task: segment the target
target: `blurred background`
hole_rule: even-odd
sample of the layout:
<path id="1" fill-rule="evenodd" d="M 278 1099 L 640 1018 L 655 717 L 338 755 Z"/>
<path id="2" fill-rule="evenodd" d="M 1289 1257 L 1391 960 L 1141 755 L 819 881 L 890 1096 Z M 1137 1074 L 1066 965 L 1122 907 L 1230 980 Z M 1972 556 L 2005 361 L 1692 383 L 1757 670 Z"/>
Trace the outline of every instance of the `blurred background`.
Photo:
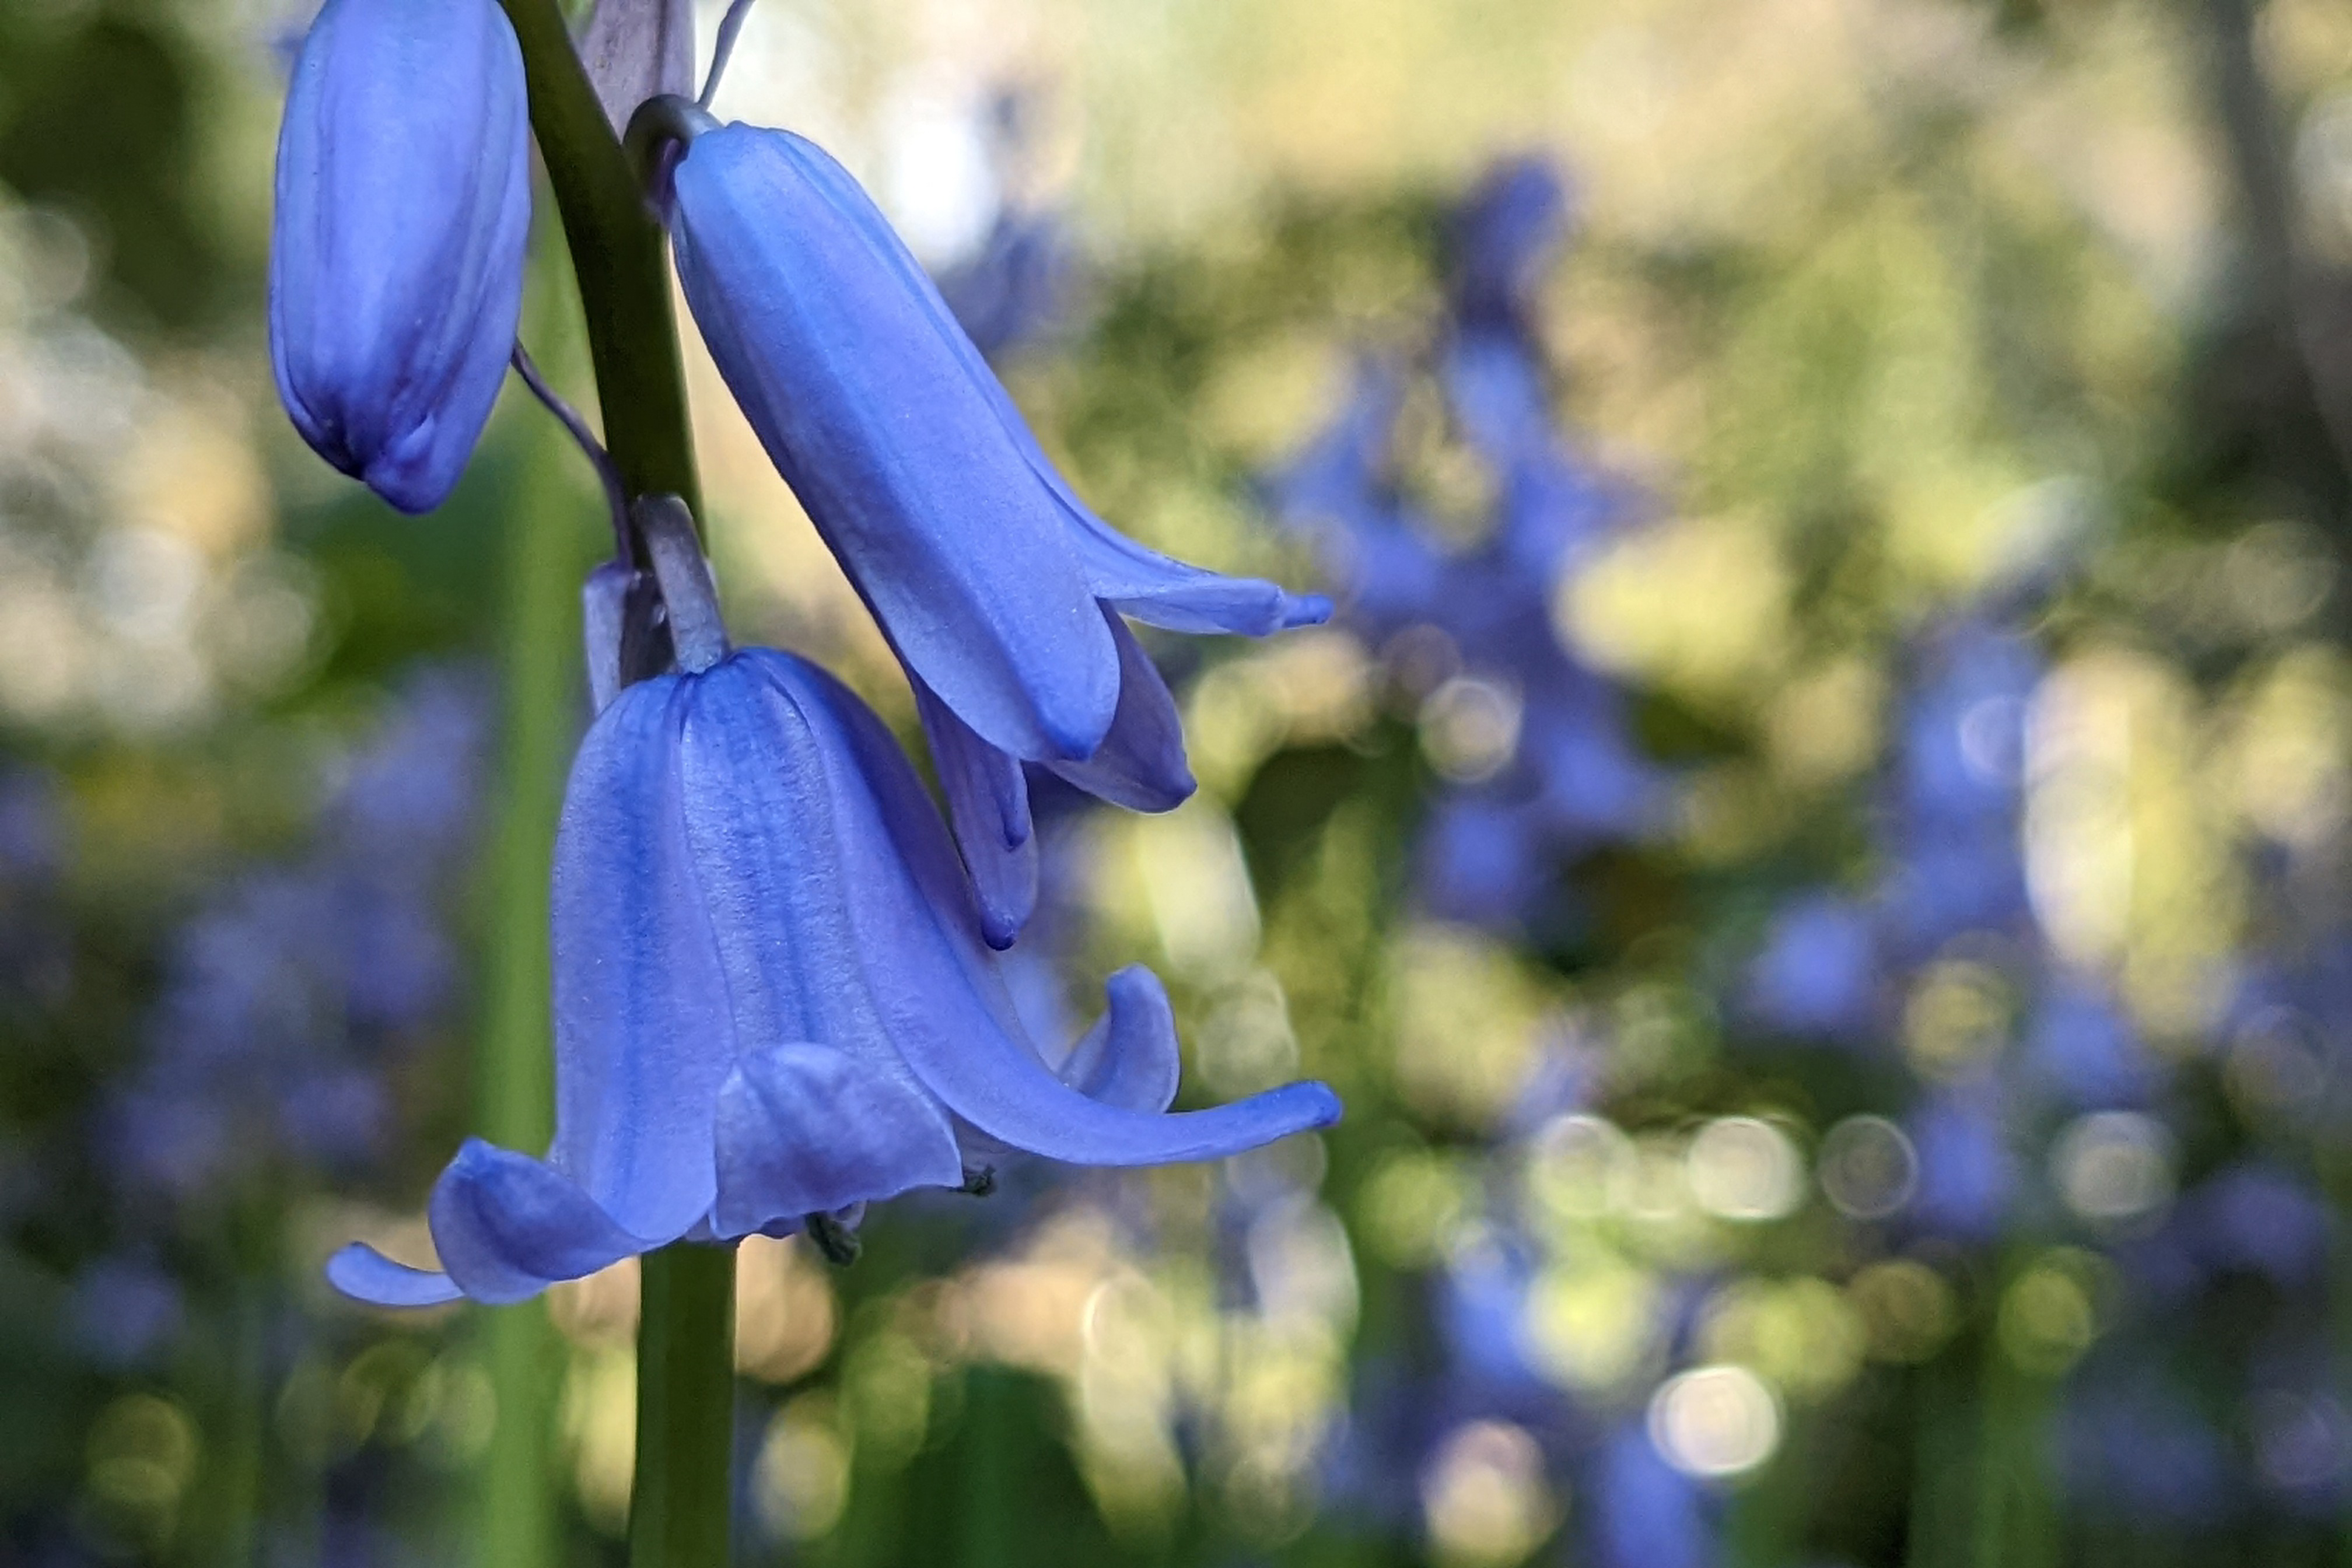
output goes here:
<path id="1" fill-rule="evenodd" d="M 763 1 L 717 106 L 827 143 L 898 220 L 1081 490 L 1135 536 L 1205 563 L 1331 591 L 1333 624 L 1262 643 L 1153 640 L 1182 701 L 1201 795 L 1164 818 L 1046 802 L 1047 895 L 1012 972 L 1041 1038 L 1082 1029 L 1112 968 L 1146 961 L 1171 984 L 1196 1103 L 1312 1074 L 1343 1091 L 1346 1123 L 1219 1166 L 1127 1173 L 1011 1170 L 994 1197 L 890 1204 L 842 1271 L 792 1242 L 746 1245 L 740 1279 L 739 1557 L 753 1563 L 1641 1565 L 2321 1564 L 2351 1557 L 2352 834 L 2352 13 L 2335 0 L 1266 0 Z M 543 840 L 566 750 L 584 721 L 573 592 L 603 527 L 591 476 L 541 410 L 510 395 L 455 501 L 404 520 L 310 458 L 274 405 L 261 322 L 273 133 L 299 0 L 11 0 L 0 44 L 0 1562 L 189 1564 L 618 1563 L 632 1463 L 634 1274 L 619 1268 L 521 1308 L 378 1314 L 331 1297 L 318 1265 L 352 1236 L 415 1247 L 429 1178 L 469 1131 L 527 1144 L 544 1112 Z M 830 659 L 912 736 L 906 689 L 811 531 L 690 345 L 713 542 L 737 632 Z M 593 408 L 553 221 L 524 332 L 557 383 Z"/>

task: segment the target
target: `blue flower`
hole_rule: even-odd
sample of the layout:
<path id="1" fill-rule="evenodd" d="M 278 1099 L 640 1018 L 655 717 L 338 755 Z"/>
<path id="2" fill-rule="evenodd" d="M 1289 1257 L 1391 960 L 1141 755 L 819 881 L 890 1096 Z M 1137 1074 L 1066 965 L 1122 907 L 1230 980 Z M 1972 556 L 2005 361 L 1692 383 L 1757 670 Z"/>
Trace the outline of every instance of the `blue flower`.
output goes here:
<path id="1" fill-rule="evenodd" d="M 345 1173 L 385 1152 L 398 1124 L 390 1072 L 434 1037 L 446 1021 L 459 973 L 445 907 L 472 846 L 485 716 L 479 694 L 455 672 L 430 671 L 413 680 L 367 745 L 339 759 L 346 775 L 321 812 L 315 843 L 297 863 L 245 868 L 215 891 L 173 938 L 165 956 L 161 994 L 146 1025 L 147 1051 L 100 1115 L 100 1134 L 110 1166 L 141 1204 L 161 1195 L 191 1202 L 288 1163 Z"/>
<path id="2" fill-rule="evenodd" d="M 2076 976 L 2056 981 L 2041 1000 L 2027 1038 L 2027 1059 L 2037 1077 L 2072 1108 L 2086 1110 L 2145 1104 L 2159 1080 L 2159 1064 L 2149 1053 L 2127 1017 L 2102 988 Z"/>
<path id="3" fill-rule="evenodd" d="M 1877 940 L 1868 910 L 1852 900 L 1827 893 L 1811 893 L 1780 911 L 1747 974 L 1747 1007 L 1769 1028 L 1794 1035 L 1851 1039 L 1867 1033 L 1875 1014 L 1879 990 Z"/>
<path id="4" fill-rule="evenodd" d="M 1918 1161 L 1918 1187 L 1912 1203 L 1912 1213 L 1929 1232 L 1959 1238 L 1988 1239 L 2000 1230 L 2014 1194 L 2018 1178 L 2017 1163 L 2006 1142 L 1998 1104 L 1983 1085 L 1940 1091 L 1925 1101 L 1907 1121 Z"/>
<path id="5" fill-rule="evenodd" d="M 320 455 L 407 512 L 438 506 L 457 481 L 505 376 L 520 310 L 530 206 L 527 103 L 521 54 L 506 15 L 489 0 L 329 0 L 308 36 L 294 69 L 278 144 L 268 296 L 271 356 L 281 399 L 298 430 Z"/>
<path id="6" fill-rule="evenodd" d="M 1054 322 L 1069 290 L 1072 259 L 1061 223 L 1051 214 L 1009 211 L 1000 215 L 976 255 L 940 280 L 940 289 L 957 320 L 984 357 L 992 360 L 1037 338 Z"/>
<path id="7" fill-rule="evenodd" d="M 1534 292 L 1570 226 L 1568 191 L 1556 168 L 1541 155 L 1522 155 L 1501 161 L 1489 171 L 1456 216 L 1452 283 L 1457 315 L 1467 323 L 1489 322 L 1522 330 Z"/>
<path id="8" fill-rule="evenodd" d="M 1060 476 L 924 272 L 856 183 L 824 151 L 791 133 L 731 124 L 698 136 L 674 171 L 674 242 L 684 293 L 729 388 L 908 670 L 992 945 L 1009 944 L 1034 903 L 1035 868 L 1022 762 L 1043 763 L 1094 795 L 1136 810 L 1167 810 L 1192 791 L 1172 698 L 1121 616 L 1179 632 L 1262 635 L 1325 619 L 1328 603 L 1192 567 L 1135 544 L 1096 516 Z"/>
<path id="9" fill-rule="evenodd" d="M 2221 1436 L 2152 1369 L 2142 1366 L 2078 1392 L 2054 1422 L 2058 1472 L 2079 1505 L 2172 1522 L 2210 1520 L 2225 1499 L 2231 1479 L 2229 1454 Z"/>
<path id="10" fill-rule="evenodd" d="M 2211 1268 L 2258 1273 L 2283 1286 L 2312 1283 L 2323 1276 L 2336 1223 L 2326 1203 L 2300 1180 L 2263 1162 L 2248 1162 L 2231 1166 L 2207 1179 L 2184 1203 L 2183 1220 L 2203 1259 Z"/>
<path id="11" fill-rule="evenodd" d="M 1714 1531 L 1706 1497 L 1690 1479 L 1668 1464 L 1640 1426 L 1628 1423 L 1609 1436 L 1592 1458 L 1589 1489 L 1592 1500 L 1589 1527 L 1593 1560 L 1611 1568 L 1704 1568 L 1716 1560 Z"/>
<path id="12" fill-rule="evenodd" d="M 1178 1053 L 1166 994 L 1146 970 L 1113 975 L 1105 1020 L 1052 1063 L 1026 1036 L 982 933 L 948 837 L 910 765 L 874 713 L 816 667 L 781 652 L 749 650 L 625 689 L 600 716 L 576 758 L 558 840 L 553 916 L 558 1095 L 556 1139 L 545 1161 L 470 1141 L 436 1184 L 427 1213 L 446 1275 L 406 1268 L 359 1246 L 332 1260 L 330 1278 L 349 1294 L 387 1304 L 514 1300 L 672 1241 L 783 1233 L 915 1187 L 962 1185 L 970 1153 L 1006 1147 L 1076 1163 L 1129 1166 L 1220 1157 L 1336 1120 L 1339 1101 L 1324 1085 L 1299 1082 L 1220 1109 L 1163 1115 L 1177 1086 Z"/>

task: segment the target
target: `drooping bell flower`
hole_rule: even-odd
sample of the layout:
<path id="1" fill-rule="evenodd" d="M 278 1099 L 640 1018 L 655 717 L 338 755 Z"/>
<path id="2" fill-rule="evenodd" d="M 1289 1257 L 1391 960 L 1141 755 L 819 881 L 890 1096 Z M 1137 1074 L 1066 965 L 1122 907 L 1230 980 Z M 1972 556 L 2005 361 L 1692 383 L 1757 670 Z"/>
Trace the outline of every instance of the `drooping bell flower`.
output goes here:
<path id="1" fill-rule="evenodd" d="M 792 133 L 730 123 L 696 135 L 675 167 L 672 186 L 674 246 L 687 300 L 723 376 L 761 441 L 874 614 L 911 678 L 992 945 L 1008 945 L 1034 903 L 1035 867 L 1023 762 L 1041 763 L 1101 798 L 1140 811 L 1172 808 L 1193 789 L 1172 697 L 1121 616 L 1179 632 L 1262 635 L 1325 619 L 1328 602 L 1192 567 L 1134 543 L 1094 514 L 1061 477 L 927 276 L 856 182 L 820 148 Z"/>
<path id="2" fill-rule="evenodd" d="M 303 438 L 328 461 L 409 513 L 436 507 L 456 485 L 500 389 L 520 312 L 530 205 L 527 106 L 522 58 L 511 25 L 494 0 L 329 0 L 311 27 L 294 67 L 278 146 L 268 292 L 271 357 L 281 400 Z"/>
<path id="3" fill-rule="evenodd" d="M 595 721 L 574 763 L 558 837 L 553 910 L 558 1131 L 545 1160 L 469 1141 L 435 1185 L 427 1214 L 445 1274 L 409 1268 L 354 1245 L 330 1263 L 331 1279 L 348 1294 L 388 1305 L 512 1300 L 673 1241 L 834 1230 L 861 1205 L 920 1186 L 967 1186 L 971 1167 L 1008 1149 L 1081 1164 L 1129 1166 L 1221 1157 L 1337 1120 L 1339 1101 L 1324 1085 L 1299 1082 L 1216 1109 L 1168 1114 L 1179 1074 L 1172 1016 L 1157 978 L 1138 967 L 1110 978 L 1107 1016 L 1071 1048 L 1048 1054 L 1027 1036 L 987 946 L 946 831 L 904 754 L 870 709 L 814 665 L 770 649 L 726 653 L 674 618 L 681 672 L 625 688 Z"/>

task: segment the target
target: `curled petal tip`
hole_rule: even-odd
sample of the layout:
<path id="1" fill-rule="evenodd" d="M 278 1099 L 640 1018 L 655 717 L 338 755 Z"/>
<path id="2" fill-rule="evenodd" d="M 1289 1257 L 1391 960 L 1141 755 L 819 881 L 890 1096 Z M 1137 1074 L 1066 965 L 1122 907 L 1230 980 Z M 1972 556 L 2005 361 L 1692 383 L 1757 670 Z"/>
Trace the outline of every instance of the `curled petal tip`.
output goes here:
<path id="1" fill-rule="evenodd" d="M 1273 1092 L 1290 1096 L 1297 1101 L 1297 1112 L 1302 1119 L 1296 1131 L 1314 1131 L 1338 1124 L 1344 1117 L 1344 1105 L 1337 1092 L 1319 1080 L 1305 1080 Z"/>
<path id="2" fill-rule="evenodd" d="M 1027 910 L 1012 910 L 983 903 L 979 910 L 982 931 L 985 942 L 992 951 L 1006 952 L 1014 946 L 1026 920 Z"/>
<path id="3" fill-rule="evenodd" d="M 1329 596 L 1318 594 L 1286 595 L 1281 614 L 1282 629 L 1293 629 L 1326 624 L 1334 613 L 1334 602 Z"/>
<path id="4" fill-rule="evenodd" d="M 578 1279 L 684 1235 L 687 1226 L 650 1237 L 625 1230 L 594 1198 L 546 1163 L 469 1138 L 437 1183 L 427 1210 L 436 1245 L 459 1289 L 476 1300 L 497 1304 L 527 1299 L 564 1279 Z"/>
<path id="5" fill-rule="evenodd" d="M 353 1243 L 339 1250 L 328 1262 L 324 1269 L 330 1284 L 349 1298 L 380 1307 L 419 1307 L 441 1304 L 459 1299 L 462 1293 L 445 1273 L 412 1268 L 391 1259 L 363 1243 Z"/>

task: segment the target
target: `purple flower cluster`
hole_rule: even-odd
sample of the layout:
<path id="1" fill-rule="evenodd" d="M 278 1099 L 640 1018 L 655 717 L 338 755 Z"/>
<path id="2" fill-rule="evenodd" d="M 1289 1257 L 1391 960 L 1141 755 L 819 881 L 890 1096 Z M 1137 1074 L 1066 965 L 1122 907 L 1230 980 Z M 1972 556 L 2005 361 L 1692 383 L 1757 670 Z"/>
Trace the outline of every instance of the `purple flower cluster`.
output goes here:
<path id="1" fill-rule="evenodd" d="M 2032 640 L 1990 608 L 1959 615 L 1913 641 L 1874 813 L 1877 875 L 1868 892 L 1801 889 L 1774 914 L 1748 958 L 1732 1008 L 1750 1035 L 1784 1045 L 1835 1045 L 1878 1081 L 1890 1062 L 1916 1069 L 1904 1126 L 1917 1169 L 1909 1198 L 1884 1220 L 1894 1244 L 1964 1245 L 1984 1258 L 2063 1238 L 2096 1247 L 2114 1262 L 2125 1291 L 2122 1320 L 2078 1372 L 2056 1426 L 2062 1479 L 2087 1500 L 2194 1526 L 2263 1496 L 2330 1507 L 2352 1475 L 2352 1447 L 2331 1448 L 2340 1407 L 2281 1392 L 2282 1378 L 2252 1362 L 2224 1372 L 2245 1380 L 2242 1411 L 2223 1415 L 2162 1368 L 2214 1348 L 2194 1341 L 2200 1305 L 2228 1292 L 2248 1312 L 2250 1285 L 2270 1300 L 2265 1353 L 2302 1368 L 2315 1357 L 2310 1308 L 2324 1298 L 2336 1220 L 2309 1178 L 2260 1147 L 2189 1164 L 2175 1194 L 2173 1163 L 2218 1135 L 2185 1054 L 2154 1049 L 2106 981 L 2068 962 L 2037 920 L 2025 862 L 2028 721 L 2046 668 Z M 2317 1089 L 2345 1058 L 2340 981 L 2327 940 L 2294 936 L 2284 952 L 2242 959 L 2235 996 L 2214 1030 L 2240 1073 Z M 1977 987 L 1983 1039 L 1939 1058 L 1933 993 L 1939 984 Z M 2283 1409 L 2279 1474 L 2251 1474 L 2224 1434 L 2225 1423 Z M 2127 1194 L 2107 1209 L 2095 1163 L 2102 1137 L 2112 1159 L 2153 1161 L 2165 1186 Z M 2311 1130 L 2328 1121 L 2324 1094 L 2305 1092 L 2283 1116 Z"/>
<path id="2" fill-rule="evenodd" d="M 1450 543 L 1400 475 L 1402 423 L 1411 380 L 1403 364 L 1375 357 L 1359 367 L 1356 388 L 1335 423 L 1268 482 L 1280 516 L 1315 544 L 1340 597 L 1342 622 L 1377 646 L 1437 718 L 1456 702 L 1487 709 L 1507 742 L 1470 762 L 1436 802 L 1422 850 L 1422 893 L 1434 913 L 1492 926 L 1518 926 L 1546 910 L 1560 860 L 1596 845 L 1639 836 L 1658 823 L 1664 778 L 1630 734 L 1625 694 L 1562 643 L 1552 613 L 1558 588 L 1628 516 L 1628 497 L 1595 474 L 1559 433 L 1537 316 L 1536 291 L 1570 227 L 1566 191 L 1548 163 L 1529 158 L 1499 165 L 1457 214 L 1450 300 L 1429 364 L 1456 438 L 1488 477 L 1493 499 L 1474 541 Z"/>
<path id="3" fill-rule="evenodd" d="M 349 756 L 307 851 L 289 864 L 252 867 L 235 875 L 181 927 L 166 955 L 163 991 L 145 1028 L 145 1054 L 107 1106 L 101 1132 L 130 1190 L 185 1203 L 289 1165 L 343 1176 L 365 1168 L 386 1153 L 396 1125 L 395 1077 L 415 1050 L 448 1024 L 460 971 L 449 928 L 451 907 L 468 868 L 482 780 L 486 705 L 471 679 L 438 670 L 412 679 L 374 737 Z"/>

